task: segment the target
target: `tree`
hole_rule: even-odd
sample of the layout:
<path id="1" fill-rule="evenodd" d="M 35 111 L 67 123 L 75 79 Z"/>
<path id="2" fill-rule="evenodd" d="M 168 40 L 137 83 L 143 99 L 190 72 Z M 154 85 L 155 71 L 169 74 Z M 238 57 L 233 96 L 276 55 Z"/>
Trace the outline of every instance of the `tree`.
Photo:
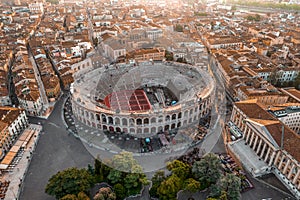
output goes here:
<path id="1" fill-rule="evenodd" d="M 184 189 L 188 191 L 193 192 L 193 193 L 198 191 L 200 190 L 200 186 L 201 186 L 199 181 L 194 180 L 196 179 L 190 178 L 186 180 L 185 179 L 184 185 Z"/>
<path id="2" fill-rule="evenodd" d="M 120 182 L 122 179 L 122 172 L 118 170 L 114 169 L 112 169 L 109 174 L 108 177 L 108 178 L 111 182 L 112 183 L 114 184 Z"/>
<path id="3" fill-rule="evenodd" d="M 186 59 L 181 57 L 180 57 L 175 61 L 178 62 L 183 63 L 187 63 Z"/>
<path id="4" fill-rule="evenodd" d="M 110 164 L 111 169 L 107 177 L 110 183 L 115 184 L 120 183 L 126 190 L 127 195 L 133 195 L 139 193 L 141 189 L 141 186 L 144 185 L 148 184 L 148 181 L 146 176 L 143 172 L 142 168 L 133 157 L 132 153 L 123 151 L 119 154 L 114 156 L 111 161 Z"/>
<path id="5" fill-rule="evenodd" d="M 124 187 L 124 186 L 119 183 L 115 185 L 114 185 L 113 189 L 114 189 L 117 199 L 121 199 L 123 200 L 126 196 L 126 191 Z"/>
<path id="6" fill-rule="evenodd" d="M 255 16 L 251 15 L 246 16 L 245 18 L 250 21 L 260 21 L 261 19 L 260 15 L 256 14 Z"/>
<path id="7" fill-rule="evenodd" d="M 100 188 L 98 192 L 94 197 L 93 199 L 96 200 L 116 200 L 116 194 L 112 191 L 110 187 L 102 187 L 104 188 Z"/>
<path id="8" fill-rule="evenodd" d="M 161 183 L 157 190 L 158 196 L 159 194 L 159 199 L 164 200 L 176 200 L 177 193 L 179 192 L 182 186 L 182 182 L 180 178 L 175 175 L 171 175 L 165 180 Z"/>
<path id="9" fill-rule="evenodd" d="M 218 183 L 216 184 L 211 185 L 209 189 L 210 191 L 209 196 L 215 198 L 216 198 L 220 197 L 222 193 L 222 189 Z"/>
<path id="10" fill-rule="evenodd" d="M 73 194 L 68 194 L 66 195 L 59 200 L 78 200 L 77 196 Z"/>
<path id="11" fill-rule="evenodd" d="M 175 161 L 169 162 L 167 164 L 167 169 L 173 173 L 171 174 L 175 174 L 175 175 L 183 180 L 185 180 L 189 175 L 190 177 L 191 172 L 191 168 L 190 165 L 187 164 L 183 162 L 178 160 L 173 160 Z"/>
<path id="12" fill-rule="evenodd" d="M 55 198 L 59 199 L 63 197 L 68 194 L 72 194 L 76 195 L 80 192 L 88 192 L 88 190 L 92 187 L 93 183 L 93 178 L 87 170 L 85 169 L 70 168 L 63 171 L 61 171 L 54 175 L 50 178 L 47 185 L 45 189 L 45 192 L 50 195 L 55 197 Z"/>
<path id="13" fill-rule="evenodd" d="M 79 192 L 77 196 L 78 198 L 78 200 L 90 200 L 90 198 L 83 192 Z"/>
<path id="14" fill-rule="evenodd" d="M 136 173 L 143 173 L 142 167 L 138 164 L 136 160 L 133 158 L 132 153 L 124 151 L 119 154 L 115 155 L 112 159 L 111 166 L 112 167 L 117 170 L 125 172 Z"/>
<path id="15" fill-rule="evenodd" d="M 220 179 L 222 190 L 226 192 L 227 199 L 234 200 L 239 200 L 240 198 L 240 194 L 241 182 L 240 178 L 236 176 L 233 174 L 226 174 L 226 176 L 223 176 L 221 180 Z"/>
<path id="16" fill-rule="evenodd" d="M 183 26 L 179 24 L 176 24 L 175 29 L 175 31 L 179 32 L 183 32 Z"/>
<path id="17" fill-rule="evenodd" d="M 90 200 L 90 198 L 83 192 L 79 192 L 77 196 L 73 194 L 69 194 L 65 195 L 62 199 L 61 197 L 61 200 Z"/>
<path id="18" fill-rule="evenodd" d="M 124 180 L 124 187 L 128 189 L 134 188 L 138 187 L 140 183 L 139 180 L 140 177 L 139 174 L 131 173 L 129 174 L 127 174 Z"/>
<path id="19" fill-rule="evenodd" d="M 59 2 L 59 0 L 46 0 L 46 1 L 51 3 L 52 4 L 58 4 Z"/>
<path id="20" fill-rule="evenodd" d="M 111 160 L 104 160 L 104 162 L 101 162 L 99 157 L 95 159 L 94 164 L 94 170 L 96 182 L 100 182 L 104 181 L 104 182 L 108 181 L 107 177 L 112 169 L 108 166 L 111 166 Z"/>
<path id="21" fill-rule="evenodd" d="M 216 184 L 211 186 L 210 189 L 210 196 L 222 200 L 236 200 L 240 199 L 240 196 L 241 182 L 240 178 L 233 174 L 227 174 L 224 176 L 222 176 Z"/>
<path id="22" fill-rule="evenodd" d="M 95 171 L 93 167 L 89 164 L 88 163 L 88 167 L 87 171 L 93 176 L 95 175 Z"/>
<path id="23" fill-rule="evenodd" d="M 158 170 L 160 171 L 157 171 L 154 175 L 151 180 L 152 182 L 152 186 L 149 192 L 151 196 L 156 197 L 158 197 L 157 190 L 161 183 L 166 179 L 165 174 L 163 170 Z"/>
<path id="24" fill-rule="evenodd" d="M 104 179 L 103 174 L 101 171 L 102 164 L 100 160 L 98 159 L 100 158 L 96 158 L 94 161 L 94 166 L 95 178 L 96 182 L 100 182 Z"/>
<path id="25" fill-rule="evenodd" d="M 165 53 L 166 62 L 167 61 L 173 61 L 174 60 L 173 57 L 173 53 L 166 50 Z"/>
<path id="26" fill-rule="evenodd" d="M 192 169 L 192 171 L 197 179 L 201 182 L 200 183 L 207 187 L 211 185 L 211 184 L 215 184 L 221 176 L 221 170 L 220 172 L 221 166 L 221 164 L 219 159 L 215 154 L 211 153 L 210 153 L 206 155 L 199 161 L 197 161 L 193 164 Z"/>

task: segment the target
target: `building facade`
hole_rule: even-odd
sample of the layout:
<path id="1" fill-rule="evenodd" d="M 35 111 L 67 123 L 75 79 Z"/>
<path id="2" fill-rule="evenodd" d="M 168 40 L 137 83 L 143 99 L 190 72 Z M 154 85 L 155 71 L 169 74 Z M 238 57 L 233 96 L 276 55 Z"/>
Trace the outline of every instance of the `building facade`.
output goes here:
<path id="1" fill-rule="evenodd" d="M 214 84 L 211 78 L 205 71 L 201 71 L 201 75 L 196 73 L 191 65 L 183 66 L 177 66 L 176 70 L 172 71 L 173 67 L 160 64 L 153 65 L 152 63 L 146 64 L 140 63 L 138 67 L 132 68 L 131 64 L 126 67 L 109 66 L 105 75 L 101 74 L 104 70 L 102 67 L 84 75 L 79 83 L 75 81 L 71 88 L 72 94 L 72 106 L 75 117 L 81 122 L 88 126 L 104 130 L 129 133 L 130 134 L 141 134 L 150 136 L 161 131 L 169 131 L 176 128 L 182 128 L 198 124 L 199 120 L 210 112 L 212 104 L 212 95 L 214 91 Z M 163 87 L 164 85 L 178 96 L 180 100 L 173 105 L 165 106 L 160 106 L 156 103 L 149 105 L 149 109 L 136 110 L 130 110 L 112 109 L 105 105 L 101 99 L 105 99 L 114 92 L 132 91 L 145 85 L 148 87 Z M 193 77 L 186 77 L 188 80 L 197 82 L 190 83 L 192 88 L 188 91 L 180 87 L 184 83 L 188 84 L 178 70 L 182 70 L 193 71 Z M 99 81 L 97 87 L 88 89 L 80 83 L 88 85 L 96 82 Z M 164 73 L 167 73 L 175 79 L 176 75 L 178 81 L 171 83 Z M 205 85 L 210 84 L 201 87 L 203 79 L 199 78 L 207 74 Z M 120 104 L 120 102 L 110 101 L 110 104 Z M 139 101 L 147 101 L 145 98 Z M 148 80 L 153 78 L 152 82 Z M 159 70 L 163 70 L 160 74 Z M 121 74 L 119 70 L 123 71 Z M 194 76 L 198 77 L 196 80 Z M 162 95 L 160 98 L 164 98 Z"/>
<path id="2" fill-rule="evenodd" d="M 29 8 L 30 12 L 35 13 L 44 13 L 44 10 L 43 3 L 35 2 L 36 3 L 31 3 L 29 4 Z"/>
<path id="3" fill-rule="evenodd" d="M 274 173 L 285 186 L 298 198 L 300 198 L 300 162 L 299 164 L 300 154 L 298 148 L 300 144 L 300 136 L 297 134 L 277 119 L 267 111 L 255 100 L 237 102 L 234 106 L 231 117 L 231 121 L 242 131 L 243 135 L 241 139 L 228 144 L 229 148 L 241 161 L 249 172 L 251 172 L 253 176 L 259 176 L 270 173 Z"/>
<path id="4" fill-rule="evenodd" d="M 13 144 L 19 136 L 25 129 L 28 126 L 29 122 L 24 109 L 15 108 L 11 107 L 0 107 L 0 114 L 1 142 L 1 151 L 2 149 L 1 157 L 3 158 L 6 152 L 11 148 Z"/>

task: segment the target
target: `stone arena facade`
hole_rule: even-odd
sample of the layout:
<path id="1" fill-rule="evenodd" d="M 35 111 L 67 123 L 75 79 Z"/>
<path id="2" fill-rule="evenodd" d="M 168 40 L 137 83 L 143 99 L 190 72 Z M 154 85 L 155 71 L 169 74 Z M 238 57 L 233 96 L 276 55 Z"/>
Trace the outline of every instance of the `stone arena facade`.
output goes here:
<path id="1" fill-rule="evenodd" d="M 208 114 L 211 109 L 215 85 L 213 80 L 207 72 L 190 65 L 166 62 L 162 63 L 145 62 L 137 65 L 123 64 L 113 65 L 95 69 L 87 73 L 80 74 L 71 87 L 71 99 L 74 116 L 81 122 L 88 126 L 103 130 L 128 133 L 134 135 L 141 135 L 150 136 L 162 131 L 169 131 L 173 129 L 187 127 L 198 124 L 200 119 Z M 128 97 L 121 97 L 128 100 L 125 107 L 120 99 L 122 91 L 133 92 Z M 171 95 L 177 101 L 172 101 L 172 104 L 167 102 L 172 100 L 163 95 L 163 90 L 170 91 Z M 143 99 L 139 100 L 137 95 L 133 93 L 138 90 L 147 95 L 148 99 Z M 147 101 L 149 105 L 145 110 L 140 104 Z M 116 97 L 110 99 L 109 103 L 106 102 L 108 95 Z M 129 104 L 134 97 L 134 105 Z M 132 108 L 137 106 L 137 110 Z M 115 104 L 116 107 L 110 106 Z M 151 92 L 154 88 L 155 92 Z"/>

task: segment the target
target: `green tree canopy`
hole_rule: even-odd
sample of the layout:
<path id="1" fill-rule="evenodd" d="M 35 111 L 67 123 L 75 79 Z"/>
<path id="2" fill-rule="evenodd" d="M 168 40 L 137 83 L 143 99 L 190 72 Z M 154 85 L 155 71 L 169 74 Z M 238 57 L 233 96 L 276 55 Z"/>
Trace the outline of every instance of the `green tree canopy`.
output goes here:
<path id="1" fill-rule="evenodd" d="M 77 196 L 78 198 L 78 200 L 90 200 L 90 198 L 83 192 L 79 192 Z"/>
<path id="2" fill-rule="evenodd" d="M 236 200 L 240 199 L 240 196 L 241 182 L 240 178 L 236 176 L 233 174 L 227 174 L 224 176 L 222 176 L 216 184 L 211 186 L 210 189 L 210 196 L 216 198 L 223 200 Z"/>
<path id="3" fill-rule="evenodd" d="M 46 2 L 49 2 L 53 4 L 58 4 L 59 2 L 59 0 L 46 0 Z"/>
<path id="4" fill-rule="evenodd" d="M 119 183 L 115 185 L 114 186 L 113 188 L 116 194 L 117 199 L 121 199 L 123 200 L 126 196 L 126 191 L 123 185 Z"/>
<path id="5" fill-rule="evenodd" d="M 154 175 L 151 180 L 152 182 L 152 186 L 149 192 L 150 192 L 150 195 L 154 197 L 158 197 L 157 190 L 161 183 L 166 179 L 165 174 L 166 173 L 162 170 L 158 170 L 160 171 L 157 171 Z"/>
<path id="6" fill-rule="evenodd" d="M 174 60 L 173 57 L 173 53 L 166 50 L 165 53 L 165 57 L 167 61 L 173 61 Z"/>
<path id="7" fill-rule="evenodd" d="M 106 187 L 102 188 L 100 188 L 98 192 L 94 197 L 93 199 L 96 200 L 116 200 L 116 194 L 110 189 L 112 188 Z"/>
<path id="8" fill-rule="evenodd" d="M 194 179 L 192 178 L 188 178 L 190 179 L 185 180 L 184 185 L 184 189 L 191 192 L 195 192 L 199 191 L 201 187 L 199 186 L 201 186 L 199 181 L 197 181 Z"/>
<path id="9" fill-rule="evenodd" d="M 167 164 L 167 169 L 177 176 L 178 177 L 182 179 L 183 180 L 187 178 L 191 175 L 191 166 L 183 162 L 178 160 L 173 160 L 175 161 L 169 162 Z"/>
<path id="10" fill-rule="evenodd" d="M 222 190 L 226 192 L 227 196 L 227 199 L 234 200 L 239 200 L 240 198 L 241 181 L 239 177 L 238 177 L 233 174 L 226 174 L 226 176 L 223 176 L 220 181 L 221 182 L 221 186 Z"/>
<path id="11" fill-rule="evenodd" d="M 78 200 L 77 196 L 73 194 L 68 194 L 66 195 L 59 200 Z"/>
<path id="12" fill-rule="evenodd" d="M 114 169 L 112 169 L 109 174 L 108 177 L 108 178 L 111 182 L 112 183 L 114 184 L 119 182 L 122 181 L 122 172 L 118 170 Z"/>
<path id="13" fill-rule="evenodd" d="M 99 157 L 95 159 L 94 164 L 94 170 L 96 182 L 103 182 L 101 181 L 107 182 L 108 180 L 107 178 L 111 170 L 112 170 L 111 167 L 108 167 L 111 165 L 111 161 L 110 160 L 106 160 L 103 162 L 101 162 Z"/>
<path id="14" fill-rule="evenodd" d="M 88 192 L 88 190 L 92 187 L 93 183 L 93 178 L 89 172 L 85 169 L 70 168 L 63 171 L 61 171 L 54 175 L 50 178 L 47 185 L 45 189 L 45 192 L 50 195 L 55 197 L 55 198 L 59 199 L 63 197 L 68 194 L 72 194 L 76 195 L 80 192 Z"/>
<path id="15" fill-rule="evenodd" d="M 178 177 L 175 175 L 171 175 L 165 180 L 161 183 L 157 190 L 158 196 L 159 194 L 159 199 L 164 200 L 176 200 L 177 194 L 180 190 L 182 186 L 182 180 Z"/>
<path id="16" fill-rule="evenodd" d="M 122 186 L 126 192 L 126 196 L 131 195 L 137 194 L 140 192 L 142 185 L 145 185 L 149 183 L 146 176 L 143 172 L 142 168 L 134 158 L 133 159 L 132 153 L 123 151 L 119 154 L 114 156 L 109 163 L 110 167 L 110 170 L 107 177 L 109 183 L 114 184 L 118 184 L 122 185 Z M 100 164 L 98 162 L 97 167 L 95 165 L 95 172 L 99 174 L 97 171 L 100 171 L 100 175 L 102 173 Z M 119 186 L 117 187 L 121 190 Z M 104 172 L 106 171 L 105 169 Z"/>
<path id="17" fill-rule="evenodd" d="M 111 165 L 112 165 L 111 167 L 117 170 L 125 172 L 136 173 L 143 173 L 142 167 L 138 164 L 136 160 L 133 158 L 132 153 L 124 151 L 119 154 L 115 155 L 112 159 Z"/>
<path id="18" fill-rule="evenodd" d="M 139 180 L 140 176 L 141 175 L 137 174 L 131 173 L 132 174 L 127 174 L 124 180 L 124 187 L 128 189 L 133 188 L 135 188 L 139 186 L 140 182 Z"/>
<path id="19" fill-rule="evenodd" d="M 179 24 L 176 24 L 175 29 L 175 31 L 179 32 L 183 32 L 183 26 Z"/>
<path id="20" fill-rule="evenodd" d="M 66 195 L 62 198 L 59 200 L 90 200 L 90 198 L 83 192 L 79 192 L 77 196 L 73 194 L 68 194 Z"/>
<path id="21" fill-rule="evenodd" d="M 215 184 L 221 176 L 221 164 L 219 159 L 215 154 L 211 153 L 210 153 L 206 155 L 199 161 L 197 161 L 193 164 L 192 169 L 192 171 L 195 176 L 200 182 L 202 184 L 206 184 L 204 185 L 210 186 L 211 184 Z"/>

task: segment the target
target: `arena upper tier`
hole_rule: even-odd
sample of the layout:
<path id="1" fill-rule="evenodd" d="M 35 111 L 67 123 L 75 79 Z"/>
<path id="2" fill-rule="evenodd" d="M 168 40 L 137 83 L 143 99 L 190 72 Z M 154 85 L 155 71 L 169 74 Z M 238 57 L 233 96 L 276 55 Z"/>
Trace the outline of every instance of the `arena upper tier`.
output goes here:
<path id="1" fill-rule="evenodd" d="M 71 90 L 72 96 L 72 106 L 75 117 L 84 124 L 102 130 L 107 130 L 142 135 L 152 135 L 162 131 L 166 131 L 180 127 L 184 128 L 194 124 L 198 124 L 200 118 L 207 114 L 211 108 L 212 100 L 211 95 L 213 94 L 215 85 L 213 80 L 208 73 L 193 66 L 176 63 L 141 63 L 137 66 L 129 65 L 112 65 L 108 67 L 99 68 L 79 76 L 72 86 Z"/>

